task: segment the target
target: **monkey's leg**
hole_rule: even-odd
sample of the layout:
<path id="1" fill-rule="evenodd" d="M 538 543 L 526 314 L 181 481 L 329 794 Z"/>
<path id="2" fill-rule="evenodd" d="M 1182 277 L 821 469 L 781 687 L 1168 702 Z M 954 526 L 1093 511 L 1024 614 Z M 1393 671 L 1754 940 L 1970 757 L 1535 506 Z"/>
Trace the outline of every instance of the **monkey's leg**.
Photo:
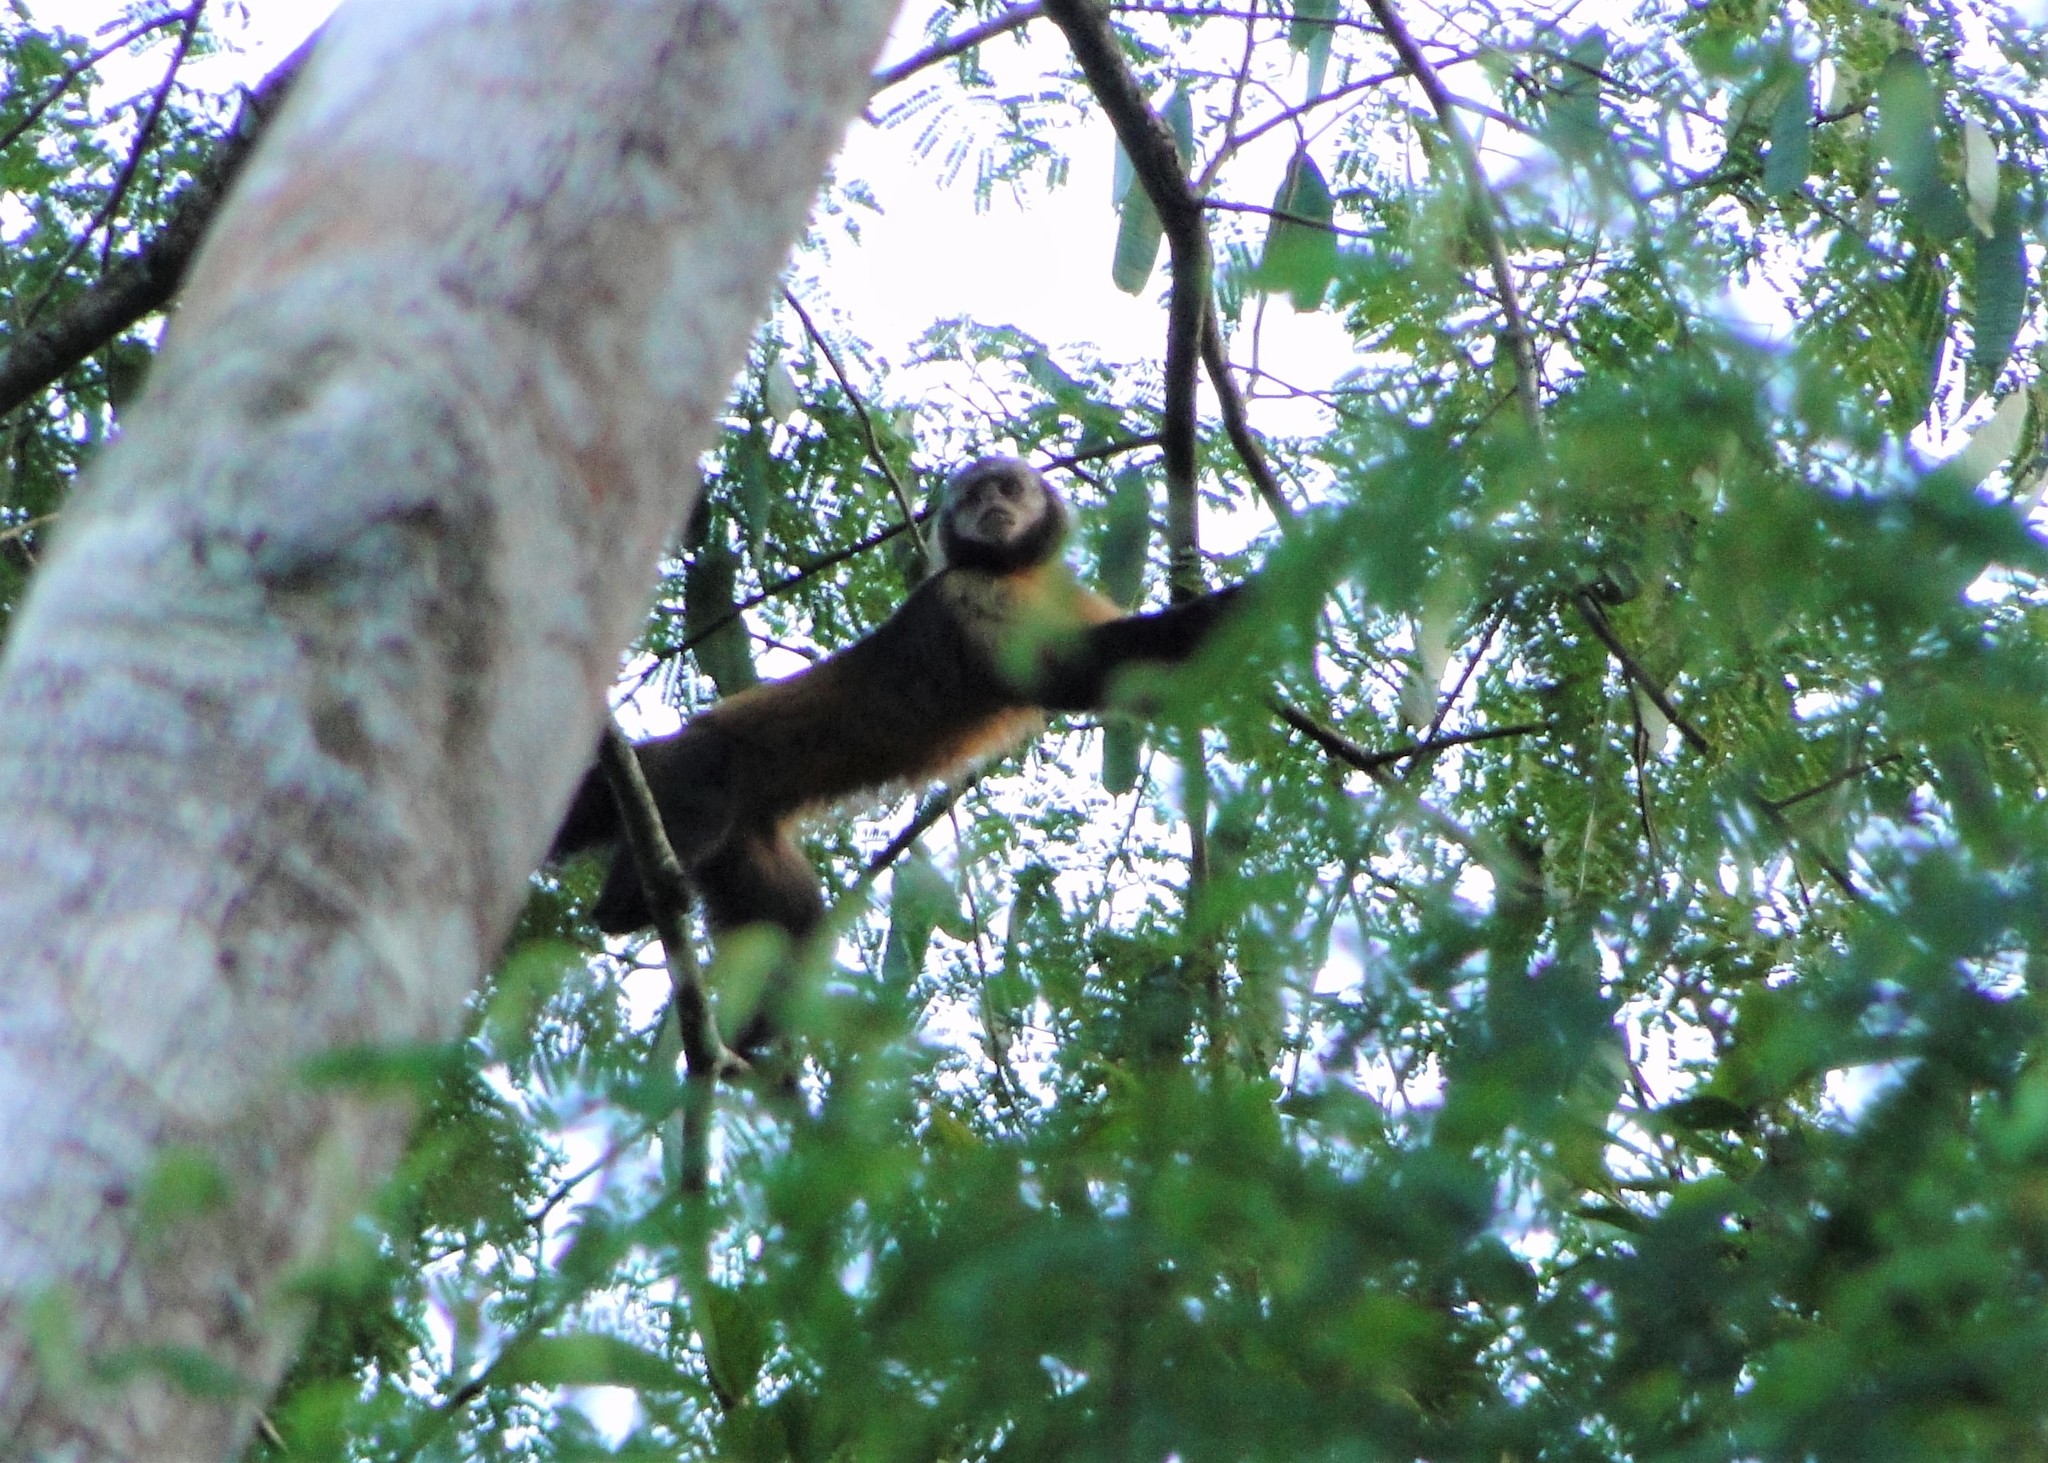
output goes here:
<path id="1" fill-rule="evenodd" d="M 729 1044 L 744 1056 L 770 1045 L 783 1028 L 792 959 L 823 923 L 826 911 L 815 874 L 800 849 L 790 838 L 774 829 L 740 831 L 694 870 L 693 881 L 704 901 L 709 925 L 717 935 L 752 924 L 770 924 L 788 935 L 788 948 L 752 1014 Z"/>

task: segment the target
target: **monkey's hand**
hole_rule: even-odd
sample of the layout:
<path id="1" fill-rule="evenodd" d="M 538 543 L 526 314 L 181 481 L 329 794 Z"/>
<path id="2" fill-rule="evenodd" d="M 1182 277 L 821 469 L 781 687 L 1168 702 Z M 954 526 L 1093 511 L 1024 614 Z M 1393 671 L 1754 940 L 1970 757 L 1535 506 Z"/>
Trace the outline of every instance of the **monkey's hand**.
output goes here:
<path id="1" fill-rule="evenodd" d="M 1106 706 L 1108 687 L 1115 673 L 1128 664 L 1176 665 L 1192 657 L 1231 611 L 1246 587 L 1238 583 L 1154 612 L 1127 616 L 1094 626 L 1042 652 L 1034 700 L 1045 709 L 1059 711 L 1101 710 Z"/>

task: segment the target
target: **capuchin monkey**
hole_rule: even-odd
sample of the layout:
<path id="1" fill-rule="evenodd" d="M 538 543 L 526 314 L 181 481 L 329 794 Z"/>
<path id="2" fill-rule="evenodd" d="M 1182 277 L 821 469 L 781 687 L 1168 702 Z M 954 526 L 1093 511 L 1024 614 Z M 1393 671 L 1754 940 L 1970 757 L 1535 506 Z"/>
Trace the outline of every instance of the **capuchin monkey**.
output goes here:
<path id="1" fill-rule="evenodd" d="M 795 943 L 808 939 L 826 915 L 817 879 L 793 835 L 804 815 L 858 793 L 937 780 L 1010 750 L 1043 729 L 1043 712 L 1101 711 L 1114 674 L 1130 663 L 1175 664 L 1190 657 L 1217 625 L 1241 587 L 1234 586 L 1152 613 L 1130 615 L 1081 585 L 1059 555 L 1069 527 L 1067 507 L 1036 470 L 1016 458 L 992 457 L 975 462 L 950 479 L 936 518 L 942 567 L 872 634 L 795 675 L 732 695 L 693 718 L 678 733 L 638 744 L 636 750 L 670 842 L 716 934 L 759 922 L 777 926 Z M 610 788 L 600 769 L 581 787 L 554 842 L 551 858 L 609 845 L 612 863 L 590 917 L 605 933 L 628 933 L 653 923 Z"/>

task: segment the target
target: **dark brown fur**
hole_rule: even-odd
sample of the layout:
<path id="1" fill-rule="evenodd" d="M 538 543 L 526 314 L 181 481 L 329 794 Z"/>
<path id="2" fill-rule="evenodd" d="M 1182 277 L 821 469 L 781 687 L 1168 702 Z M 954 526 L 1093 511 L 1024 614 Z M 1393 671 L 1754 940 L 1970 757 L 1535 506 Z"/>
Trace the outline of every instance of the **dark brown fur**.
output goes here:
<path id="1" fill-rule="evenodd" d="M 792 831 L 804 812 L 886 786 L 925 783 L 1012 748 L 1042 727 L 1042 711 L 1100 709 L 1114 671 L 1132 660 L 1173 663 L 1193 654 L 1235 591 L 1222 591 L 1152 614 L 1130 616 L 1079 584 L 1058 555 L 1066 530 L 1065 506 L 1032 468 L 1011 459 L 985 459 L 954 477 L 939 514 L 939 539 L 946 563 L 871 635 L 795 676 L 742 692 L 697 715 L 678 733 L 637 746 L 666 831 L 717 932 L 766 921 L 801 941 L 817 929 L 825 911 L 815 878 Z M 651 920 L 636 871 L 620 840 L 617 810 L 602 774 L 591 774 L 555 840 L 555 855 L 613 843 L 613 862 L 591 917 L 607 933 L 643 928 Z"/>

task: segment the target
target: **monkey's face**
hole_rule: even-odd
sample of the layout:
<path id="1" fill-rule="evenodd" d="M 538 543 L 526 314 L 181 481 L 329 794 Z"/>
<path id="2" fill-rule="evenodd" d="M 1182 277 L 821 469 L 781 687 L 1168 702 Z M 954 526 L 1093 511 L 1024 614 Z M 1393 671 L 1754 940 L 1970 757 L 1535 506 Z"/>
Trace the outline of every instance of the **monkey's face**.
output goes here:
<path id="1" fill-rule="evenodd" d="M 1013 459 L 985 459 L 970 466 L 954 478 L 947 491 L 946 508 L 951 532 L 966 540 L 993 548 L 1016 541 L 1046 513 L 1048 489 L 1039 474 L 1027 464 Z"/>
<path id="2" fill-rule="evenodd" d="M 948 485 L 940 513 L 940 543 L 948 565 L 1005 572 L 1045 561 L 1056 551 L 1065 531 L 1065 507 L 1034 468 L 1013 458 L 986 458 L 960 471 Z"/>

